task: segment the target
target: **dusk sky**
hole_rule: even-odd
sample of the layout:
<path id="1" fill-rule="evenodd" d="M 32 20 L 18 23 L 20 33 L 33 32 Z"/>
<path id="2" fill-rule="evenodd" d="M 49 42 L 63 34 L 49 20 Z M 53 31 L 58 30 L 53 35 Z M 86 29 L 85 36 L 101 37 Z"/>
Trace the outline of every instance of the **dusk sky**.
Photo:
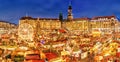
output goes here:
<path id="1" fill-rule="evenodd" d="M 67 16 L 67 11 L 69 3 L 70 0 L 0 0 L 0 20 L 2 20 L 9 21 L 9 22 L 18 24 L 20 18 L 26 15 L 27 14 L 29 16 L 34 17 L 49 18 L 58 18 L 59 13 L 62 12 L 64 16 L 65 19 Z M 74 18 L 87 17 L 102 16 L 110 16 L 114 14 L 115 15 L 118 17 L 120 17 L 120 0 L 72 0 L 72 2 L 73 14 Z"/>

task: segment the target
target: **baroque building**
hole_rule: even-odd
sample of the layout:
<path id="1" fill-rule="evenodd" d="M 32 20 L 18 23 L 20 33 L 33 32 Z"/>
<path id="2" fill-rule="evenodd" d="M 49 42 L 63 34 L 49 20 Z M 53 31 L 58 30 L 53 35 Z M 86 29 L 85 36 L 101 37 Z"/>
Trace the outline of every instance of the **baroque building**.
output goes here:
<path id="1" fill-rule="evenodd" d="M 61 21 L 60 23 L 59 19 L 53 18 L 37 18 L 27 17 L 23 17 L 20 19 L 18 31 L 19 39 L 20 41 L 24 40 L 28 41 L 26 40 L 31 41 L 32 41 L 36 39 L 37 37 L 37 36 L 45 34 L 43 35 L 46 35 L 50 33 L 50 32 L 56 29 L 60 29 L 61 27 Z"/>
<path id="2" fill-rule="evenodd" d="M 90 19 L 88 18 L 77 18 L 73 19 L 73 21 L 65 21 L 64 23 L 64 27 L 68 30 L 70 30 L 68 31 L 74 34 L 77 34 L 83 32 L 88 32 L 89 30 L 89 25 L 90 21 L 89 23 Z"/>
<path id="3" fill-rule="evenodd" d="M 17 25 L 13 23 L 11 23 L 4 21 L 0 21 L 0 42 L 5 41 L 9 41 L 17 38 L 13 38 L 16 34 L 17 36 L 16 32 L 17 34 Z"/>
<path id="4" fill-rule="evenodd" d="M 3 21 L 0 21 L 0 34 L 10 33 L 15 31 L 16 28 L 17 30 L 17 25 L 16 24 Z"/>
<path id="5" fill-rule="evenodd" d="M 114 16 L 101 16 L 97 17 L 94 17 L 91 19 L 91 23 L 90 27 L 91 25 L 91 30 L 95 30 L 96 29 L 103 32 L 113 32 L 111 31 L 119 32 L 119 23 L 118 19 Z"/>
<path id="6" fill-rule="evenodd" d="M 18 35 L 19 35 L 18 37 L 19 41 L 25 40 L 28 41 L 32 41 L 36 39 L 36 37 L 37 39 L 39 35 L 46 35 L 54 31 L 55 30 L 64 29 L 68 31 L 69 31 L 69 33 L 77 35 L 80 35 L 82 33 L 91 33 L 96 30 L 98 30 L 100 32 L 105 33 L 120 32 L 120 27 L 119 29 L 120 24 L 117 18 L 118 17 L 112 16 L 99 16 L 91 18 L 83 17 L 85 18 L 73 18 L 72 11 L 72 7 L 73 6 L 69 5 L 68 10 L 68 14 L 67 19 L 63 19 L 62 13 L 60 13 L 59 18 L 34 18 L 26 16 L 27 17 L 22 17 L 19 22 Z"/>

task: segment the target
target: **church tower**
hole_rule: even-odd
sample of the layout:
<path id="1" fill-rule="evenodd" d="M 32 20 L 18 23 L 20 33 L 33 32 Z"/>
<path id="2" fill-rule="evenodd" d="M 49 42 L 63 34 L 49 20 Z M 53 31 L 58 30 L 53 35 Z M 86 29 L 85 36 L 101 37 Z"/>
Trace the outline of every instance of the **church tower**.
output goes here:
<path id="1" fill-rule="evenodd" d="M 68 21 L 72 21 L 73 20 L 72 9 L 71 2 L 73 1 L 70 1 L 68 8 L 68 14 L 67 19 Z"/>

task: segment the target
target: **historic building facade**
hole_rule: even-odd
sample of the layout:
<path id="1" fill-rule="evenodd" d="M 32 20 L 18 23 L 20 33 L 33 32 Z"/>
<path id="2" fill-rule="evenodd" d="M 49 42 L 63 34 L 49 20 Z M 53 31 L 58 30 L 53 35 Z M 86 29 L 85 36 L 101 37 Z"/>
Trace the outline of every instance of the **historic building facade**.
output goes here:
<path id="1" fill-rule="evenodd" d="M 85 17 L 83 18 L 73 18 L 72 11 L 72 7 L 71 4 L 68 8 L 68 14 L 67 19 L 63 19 L 62 14 L 60 14 L 59 18 L 38 18 L 26 17 L 22 17 L 19 22 L 18 35 L 19 35 L 18 37 L 20 41 L 23 40 L 27 40 L 32 41 L 38 37 L 36 36 L 42 35 L 46 35 L 54 31 L 55 30 L 64 29 L 68 31 L 70 32 L 68 33 L 75 34 L 87 33 L 91 33 L 95 30 L 97 30 L 104 33 L 116 32 L 120 32 L 119 25 L 120 27 L 120 24 L 118 20 L 115 16 L 102 16 L 90 18 Z"/>
<path id="2" fill-rule="evenodd" d="M 91 29 L 91 30 L 95 30 L 96 29 L 103 32 L 111 32 L 112 31 L 119 32 L 119 22 L 115 16 L 100 16 L 98 17 L 93 17 L 91 20 L 91 25 L 90 23 Z"/>
<path id="3" fill-rule="evenodd" d="M 3 41 L 9 41 L 14 39 L 18 39 L 17 38 L 13 38 L 16 34 L 17 36 L 16 32 L 17 34 L 17 25 L 15 24 L 3 21 L 0 21 L 0 39 L 1 43 Z"/>
<path id="4" fill-rule="evenodd" d="M 73 21 L 65 21 L 64 23 L 64 27 L 71 32 L 71 33 L 76 34 L 83 32 L 89 32 L 89 30 L 90 26 L 89 28 L 90 20 L 89 18 L 75 18 L 77 19 L 73 19 Z"/>
<path id="5" fill-rule="evenodd" d="M 3 21 L 0 21 L 0 34 L 10 33 L 15 31 L 16 28 L 17 30 L 17 25 L 15 24 Z"/>
<path id="6" fill-rule="evenodd" d="M 37 38 L 37 36 L 45 34 L 44 35 L 50 34 L 49 33 L 56 29 L 60 29 L 61 27 L 61 21 L 60 23 L 59 19 L 53 18 L 37 18 L 27 17 L 23 17 L 20 19 L 18 31 L 19 39 L 20 41 L 25 40 L 33 41 L 33 40 Z"/>

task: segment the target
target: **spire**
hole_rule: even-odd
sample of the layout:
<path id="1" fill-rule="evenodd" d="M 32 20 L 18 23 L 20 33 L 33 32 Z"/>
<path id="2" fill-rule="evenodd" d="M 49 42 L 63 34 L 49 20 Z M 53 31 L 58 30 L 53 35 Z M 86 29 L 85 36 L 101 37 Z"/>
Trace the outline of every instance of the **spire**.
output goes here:
<path id="1" fill-rule="evenodd" d="M 68 10 L 68 14 L 67 19 L 68 21 L 72 21 L 73 18 L 72 13 L 72 7 L 71 3 L 72 5 L 72 0 L 70 0 L 69 3 Z"/>
<path id="2" fill-rule="evenodd" d="M 69 1 L 69 5 L 68 9 L 72 9 L 72 0 Z"/>

